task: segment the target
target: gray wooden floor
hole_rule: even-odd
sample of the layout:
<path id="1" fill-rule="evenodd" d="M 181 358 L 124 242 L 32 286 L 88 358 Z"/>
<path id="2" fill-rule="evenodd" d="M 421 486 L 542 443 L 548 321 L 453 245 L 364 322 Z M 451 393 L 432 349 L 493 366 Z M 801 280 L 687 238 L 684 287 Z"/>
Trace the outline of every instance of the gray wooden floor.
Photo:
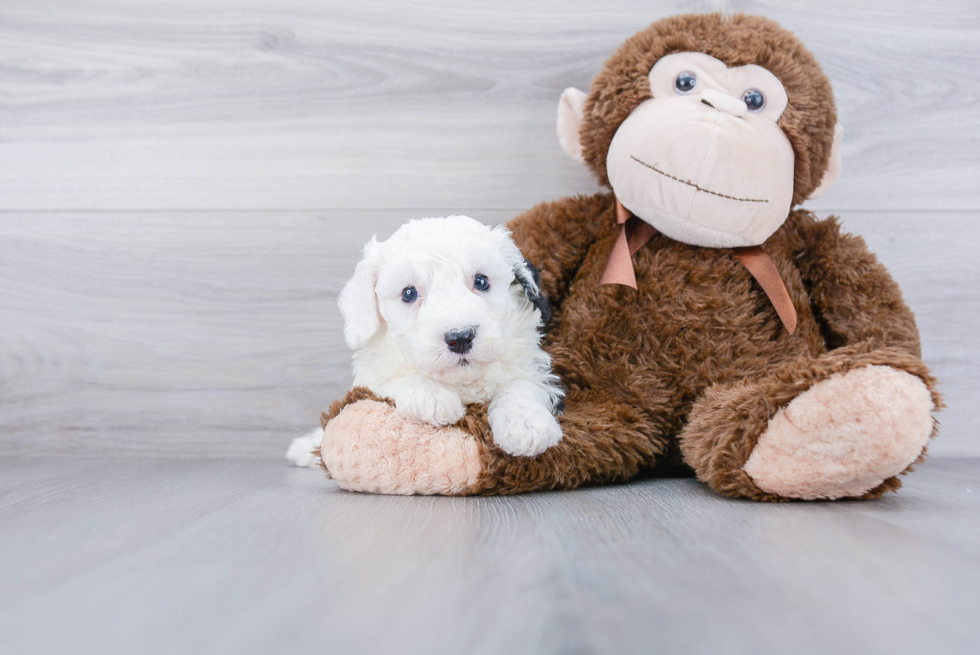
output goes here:
<path id="1" fill-rule="evenodd" d="M 0 458 L 0 653 L 93 653 L 543 653 L 976 653 L 980 648 L 980 459 L 935 458 L 910 477 L 902 492 L 879 501 L 775 505 L 723 500 L 692 479 L 653 479 L 617 486 L 507 498 L 435 498 L 370 496 L 340 491 L 316 471 L 256 460 L 79 459 Z"/>

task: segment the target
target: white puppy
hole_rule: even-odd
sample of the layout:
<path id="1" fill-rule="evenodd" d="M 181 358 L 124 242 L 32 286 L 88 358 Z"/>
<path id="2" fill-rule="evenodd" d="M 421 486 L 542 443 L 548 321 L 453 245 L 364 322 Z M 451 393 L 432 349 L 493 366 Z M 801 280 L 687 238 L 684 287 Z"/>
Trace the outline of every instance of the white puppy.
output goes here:
<path id="1" fill-rule="evenodd" d="M 445 426 L 462 419 L 466 403 L 489 403 L 488 418 L 496 444 L 508 454 L 534 457 L 560 441 L 562 434 L 554 414 L 563 394 L 550 367 L 550 356 L 541 349 L 539 327 L 546 319 L 547 307 L 540 294 L 535 271 L 522 256 L 505 227 L 491 228 L 465 216 L 411 220 L 383 243 L 374 238 L 365 246 L 364 257 L 339 296 L 346 342 L 354 351 L 354 383 L 394 400 L 397 411 L 407 418 Z M 318 448 L 322 432 L 318 430 L 294 441 L 286 457 L 300 466 L 313 465 L 312 449 Z"/>

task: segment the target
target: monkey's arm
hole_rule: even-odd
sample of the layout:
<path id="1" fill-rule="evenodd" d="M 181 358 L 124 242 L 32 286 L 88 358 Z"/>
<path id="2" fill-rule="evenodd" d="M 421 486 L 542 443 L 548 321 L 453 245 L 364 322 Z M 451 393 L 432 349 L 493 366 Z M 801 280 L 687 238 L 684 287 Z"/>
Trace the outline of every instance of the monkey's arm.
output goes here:
<path id="1" fill-rule="evenodd" d="M 495 441 L 485 405 L 469 405 L 465 417 L 454 426 L 437 427 L 404 419 L 387 399 L 382 399 L 364 387 L 355 387 L 323 417 L 322 465 L 344 490 L 394 494 L 441 494 L 446 495 L 509 494 L 548 489 L 571 489 L 582 485 L 626 480 L 636 475 L 640 467 L 652 465 L 667 448 L 668 439 L 662 432 L 663 417 L 651 418 L 650 413 L 599 391 L 571 391 L 567 412 L 559 419 L 563 434 L 561 441 L 534 457 L 507 455 Z"/>
<path id="2" fill-rule="evenodd" d="M 508 222 L 507 226 L 512 230 L 514 239 L 523 254 L 541 272 L 543 292 L 555 309 L 560 305 L 591 244 L 595 241 L 600 231 L 614 226 L 613 197 L 608 192 L 588 196 L 576 196 L 539 204 Z"/>
<path id="3" fill-rule="evenodd" d="M 880 349 L 897 349 L 917 357 L 921 356 L 919 335 L 913 314 L 903 299 L 899 287 L 887 270 L 869 250 L 863 239 L 843 232 L 835 216 L 821 222 L 807 212 L 798 212 L 795 217 L 803 248 L 797 262 L 809 291 L 816 316 L 829 349 L 848 347 L 864 352 Z"/>

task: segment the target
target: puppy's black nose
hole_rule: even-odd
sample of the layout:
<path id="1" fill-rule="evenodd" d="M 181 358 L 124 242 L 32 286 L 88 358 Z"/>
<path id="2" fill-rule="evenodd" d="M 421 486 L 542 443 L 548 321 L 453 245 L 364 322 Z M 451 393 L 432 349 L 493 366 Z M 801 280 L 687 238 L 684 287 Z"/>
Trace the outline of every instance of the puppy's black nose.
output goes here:
<path id="1" fill-rule="evenodd" d="M 470 350 L 474 339 L 476 335 L 476 330 L 473 326 L 461 329 L 452 330 L 444 334 L 444 339 L 450 351 L 460 354 L 464 354 Z"/>

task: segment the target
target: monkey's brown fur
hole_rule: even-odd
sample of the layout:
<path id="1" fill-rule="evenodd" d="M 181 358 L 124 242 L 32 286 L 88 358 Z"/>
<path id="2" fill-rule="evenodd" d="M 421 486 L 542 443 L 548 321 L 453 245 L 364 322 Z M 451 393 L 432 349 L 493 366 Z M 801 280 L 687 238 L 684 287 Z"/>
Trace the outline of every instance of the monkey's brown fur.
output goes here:
<path id="1" fill-rule="evenodd" d="M 516 243 L 541 272 L 544 291 L 555 312 L 544 345 L 568 390 L 561 443 L 535 458 L 508 457 L 492 441 L 484 407 L 471 407 L 460 425 L 478 439 L 486 470 L 473 493 L 513 493 L 628 480 L 645 467 L 683 462 L 716 491 L 729 496 L 771 501 L 785 499 L 758 488 L 743 467 L 774 414 L 807 389 L 832 375 L 870 365 L 885 365 L 921 378 L 930 391 L 936 408 L 942 407 L 934 379 L 921 361 L 917 327 L 896 283 L 860 238 L 842 232 L 835 218 L 820 221 L 807 211 L 795 210 L 764 246 L 775 262 L 795 306 L 799 321 L 795 335 L 789 335 L 762 289 L 728 249 L 697 248 L 658 235 L 633 257 L 638 289 L 598 283 L 618 233 L 612 193 L 604 193 L 541 204 L 510 222 Z M 828 164 L 836 117 L 830 85 L 813 57 L 794 36 L 766 18 L 712 14 L 664 19 L 626 41 L 595 78 L 587 101 L 581 136 L 585 159 L 606 186 L 605 157 L 614 132 L 636 106 L 651 97 L 647 75 L 658 58 L 674 52 L 702 51 L 732 66 L 759 64 L 778 76 L 790 101 L 779 122 L 796 152 L 794 205 L 816 189 Z M 872 498 L 901 485 L 894 476 L 863 495 Z M 360 389 L 333 410 L 360 398 L 374 396 Z"/>

